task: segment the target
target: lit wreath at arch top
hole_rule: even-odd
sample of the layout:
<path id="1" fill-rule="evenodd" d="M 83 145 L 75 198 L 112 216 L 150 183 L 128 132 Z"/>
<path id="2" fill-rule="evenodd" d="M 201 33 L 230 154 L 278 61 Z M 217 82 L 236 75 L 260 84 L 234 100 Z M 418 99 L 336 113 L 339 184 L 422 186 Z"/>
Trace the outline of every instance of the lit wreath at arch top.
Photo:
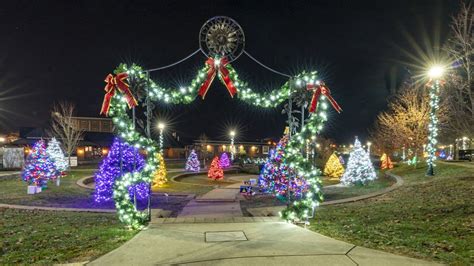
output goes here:
<path id="1" fill-rule="evenodd" d="M 157 143 L 139 133 L 127 111 L 138 104 L 133 92 L 138 87 L 145 88 L 146 96 L 150 101 L 160 101 L 165 103 L 182 104 L 189 104 L 199 96 L 204 99 L 212 83 L 216 76 L 226 87 L 231 97 L 236 97 L 247 103 L 258 107 L 269 108 L 276 107 L 296 93 L 305 90 L 312 92 L 313 96 L 309 108 L 310 115 L 308 121 L 299 132 L 293 135 L 289 141 L 286 148 L 285 159 L 288 165 L 293 168 L 298 176 L 305 179 L 308 185 L 307 191 L 302 197 L 291 202 L 281 214 L 283 218 L 289 221 L 307 221 L 313 214 L 315 209 L 323 200 L 321 189 L 320 170 L 316 168 L 303 155 L 300 151 L 305 149 L 306 141 L 315 139 L 317 134 L 321 131 L 327 118 L 328 101 L 337 112 L 343 111 L 332 97 L 330 91 L 323 82 L 319 81 L 316 72 L 303 72 L 291 78 L 279 88 L 265 93 L 259 93 L 250 88 L 246 82 L 239 79 L 238 74 L 225 57 L 207 59 L 203 68 L 199 70 L 196 76 L 189 85 L 178 88 L 165 88 L 149 78 L 149 74 L 137 65 L 128 66 L 124 64 L 119 65 L 114 72 L 116 76 L 110 74 L 106 77 L 105 96 L 100 114 L 111 116 L 119 136 L 128 144 L 147 152 L 146 166 L 140 172 L 126 173 L 115 181 L 113 195 L 119 219 L 128 226 L 134 229 L 141 229 L 146 225 L 149 219 L 149 212 L 137 210 L 130 197 L 128 189 L 132 185 L 143 182 L 150 183 L 154 172 L 159 164 L 156 158 L 158 147 Z"/>

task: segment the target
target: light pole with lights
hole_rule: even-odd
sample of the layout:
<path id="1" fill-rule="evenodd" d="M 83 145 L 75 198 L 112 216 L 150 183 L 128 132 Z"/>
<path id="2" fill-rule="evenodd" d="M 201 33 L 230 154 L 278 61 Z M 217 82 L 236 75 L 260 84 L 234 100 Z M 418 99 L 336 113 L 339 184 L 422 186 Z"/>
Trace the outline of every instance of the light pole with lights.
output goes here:
<path id="1" fill-rule="evenodd" d="M 234 144 L 235 131 L 233 130 L 231 130 L 229 134 L 230 136 L 230 145 L 231 157 L 231 161 L 235 160 L 234 159 L 234 153 L 235 149 Z"/>
<path id="2" fill-rule="evenodd" d="M 162 156 L 163 156 L 163 133 L 165 126 L 165 124 L 161 122 L 158 123 L 159 135 L 159 151 Z"/>
<path id="3" fill-rule="evenodd" d="M 428 142 L 426 146 L 426 150 L 428 154 L 427 163 L 428 166 L 426 176 L 434 176 L 434 171 L 436 156 L 435 154 L 436 150 L 437 139 L 438 131 L 438 122 L 437 111 L 439 107 L 439 91 L 442 84 L 441 78 L 444 72 L 444 68 L 440 66 L 433 66 L 428 72 L 429 81 L 427 85 L 429 87 L 430 111 L 429 115 L 428 136 Z"/>
<path id="4" fill-rule="evenodd" d="M 372 144 L 369 140 L 367 143 L 367 152 L 369 156 L 370 154 L 370 149 Z"/>

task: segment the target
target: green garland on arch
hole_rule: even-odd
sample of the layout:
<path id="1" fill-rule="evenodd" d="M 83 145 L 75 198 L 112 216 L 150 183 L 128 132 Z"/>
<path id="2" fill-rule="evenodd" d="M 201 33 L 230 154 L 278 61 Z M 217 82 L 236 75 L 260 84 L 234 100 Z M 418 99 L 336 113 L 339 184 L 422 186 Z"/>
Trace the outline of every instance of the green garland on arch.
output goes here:
<path id="1" fill-rule="evenodd" d="M 141 172 L 129 173 L 125 174 L 117 180 L 114 186 L 114 199 L 120 220 L 131 228 L 140 229 L 144 227 L 148 220 L 148 212 L 137 210 L 130 198 L 128 191 L 129 186 L 142 182 L 150 183 L 154 172 L 159 164 L 155 155 L 158 149 L 157 144 L 152 140 L 143 136 L 136 131 L 132 121 L 127 112 L 127 100 L 122 93 L 117 93 L 112 98 L 108 115 L 111 117 L 120 137 L 128 144 L 147 151 L 147 159 L 145 167 Z M 304 177 L 309 185 L 308 190 L 302 198 L 294 200 L 281 214 L 283 218 L 289 221 L 307 221 L 312 216 L 315 207 L 319 205 L 323 200 L 321 189 L 320 170 L 316 168 L 305 158 L 301 152 L 305 147 L 306 141 L 315 139 L 317 134 L 322 130 L 324 122 L 327 121 L 327 104 L 324 95 L 319 98 L 318 110 L 310 115 L 309 120 L 299 133 L 295 134 L 288 143 L 285 158 L 290 167 L 294 168 L 299 176 Z M 178 88 L 165 88 L 159 85 L 148 77 L 146 72 L 139 66 L 134 64 L 129 67 L 125 64 L 121 64 L 113 73 L 127 73 L 132 89 L 136 86 L 145 86 L 150 100 L 176 104 L 189 104 L 197 97 L 199 89 L 205 80 L 209 69 L 208 64 L 200 69 L 189 85 Z M 258 93 L 248 87 L 247 83 L 241 80 L 233 67 L 229 63 L 226 67 L 237 91 L 237 96 L 246 103 L 260 107 L 269 108 L 276 107 L 286 100 L 299 89 L 307 89 L 303 85 L 307 83 L 315 83 L 317 77 L 316 72 L 303 72 L 287 82 L 277 89 L 266 93 Z M 217 76 L 222 80 L 218 72 Z"/>

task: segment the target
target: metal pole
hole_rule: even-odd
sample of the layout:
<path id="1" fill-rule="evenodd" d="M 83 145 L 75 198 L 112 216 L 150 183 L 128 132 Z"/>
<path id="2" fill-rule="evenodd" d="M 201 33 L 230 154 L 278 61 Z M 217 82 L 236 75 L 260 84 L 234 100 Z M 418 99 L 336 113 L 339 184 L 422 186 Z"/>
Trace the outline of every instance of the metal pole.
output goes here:
<path id="1" fill-rule="evenodd" d="M 148 70 L 146 73 L 147 78 L 146 91 L 146 135 L 149 140 L 151 137 L 151 111 L 149 95 L 149 89 L 150 73 Z M 149 182 L 148 187 L 149 191 L 148 196 L 147 203 L 148 221 L 151 221 L 151 192 L 152 194 L 151 182 Z"/>
<path id="2" fill-rule="evenodd" d="M 290 79 L 289 83 L 288 110 L 288 118 L 289 130 L 288 143 L 290 142 L 292 134 L 292 92 L 294 79 Z M 290 207 L 291 203 L 291 179 L 292 175 L 291 174 L 288 176 L 287 193 L 287 206 Z"/>

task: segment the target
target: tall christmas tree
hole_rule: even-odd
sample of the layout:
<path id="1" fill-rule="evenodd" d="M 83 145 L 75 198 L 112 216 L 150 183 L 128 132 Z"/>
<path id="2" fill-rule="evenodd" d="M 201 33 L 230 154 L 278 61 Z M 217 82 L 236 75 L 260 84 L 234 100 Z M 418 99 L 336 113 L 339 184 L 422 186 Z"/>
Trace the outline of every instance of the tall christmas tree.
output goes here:
<path id="1" fill-rule="evenodd" d="M 218 157 L 216 156 L 215 156 L 212 162 L 208 172 L 208 177 L 214 180 L 224 179 L 224 175 L 222 167 L 220 165 L 220 161 Z"/>
<path id="2" fill-rule="evenodd" d="M 220 166 L 225 169 L 226 168 L 230 167 L 230 161 L 228 156 L 227 153 L 223 152 L 221 155 L 220 160 Z"/>
<path id="3" fill-rule="evenodd" d="M 356 137 L 353 150 L 350 154 L 346 170 L 341 178 L 341 182 L 346 185 L 351 184 L 365 184 L 377 178 L 375 171 L 371 162 L 368 154 L 362 147 L 360 142 Z"/>
<path id="4" fill-rule="evenodd" d="M 57 171 L 55 167 L 54 163 L 48 155 L 46 151 L 44 140 L 40 140 L 36 142 L 31 150 L 31 152 L 28 156 L 25 166 L 22 172 L 22 179 L 31 185 L 33 185 L 45 187 L 48 180 L 56 177 Z"/>
<path id="5" fill-rule="evenodd" d="M 393 168 L 393 164 L 389 156 L 385 153 L 383 153 L 380 159 L 381 161 L 381 165 L 380 169 L 391 169 Z"/>
<path id="6" fill-rule="evenodd" d="M 288 142 L 288 136 L 284 136 L 278 143 L 275 149 L 271 150 L 259 176 L 258 185 L 266 192 L 275 194 L 278 196 L 286 197 L 289 183 L 290 183 L 290 191 L 294 197 L 300 197 L 307 190 L 307 184 L 305 180 L 296 175 L 293 169 L 286 163 L 284 158 L 285 154 L 285 148 Z"/>
<path id="7" fill-rule="evenodd" d="M 53 137 L 49 142 L 46 151 L 48 155 L 52 160 L 58 172 L 58 176 L 62 175 L 67 169 L 69 164 L 68 163 L 67 158 L 65 157 L 60 145 L 59 141 L 57 141 L 57 139 Z"/>
<path id="8" fill-rule="evenodd" d="M 119 139 L 115 138 L 107 156 L 103 161 L 95 175 L 95 190 L 94 197 L 96 202 L 104 202 L 112 200 L 113 192 L 113 186 L 116 178 L 120 177 L 121 173 L 139 171 L 145 166 L 145 161 L 136 148 L 125 143 Z M 139 184 L 128 189 L 132 196 L 135 193 L 138 199 L 146 198 L 148 195 L 148 184 Z"/>
<path id="9" fill-rule="evenodd" d="M 161 187 L 168 181 L 167 176 L 167 171 L 164 159 L 161 153 L 157 153 L 156 158 L 158 162 L 159 160 L 159 166 L 157 170 L 155 172 L 153 176 L 153 180 L 152 183 L 155 188 Z"/>
<path id="10" fill-rule="evenodd" d="M 340 161 L 340 160 L 334 152 L 329 158 L 325 166 L 324 170 L 324 174 L 332 179 L 339 179 L 344 173 L 344 168 Z"/>
<path id="11" fill-rule="evenodd" d="M 198 159 L 198 157 L 194 149 L 193 149 L 187 159 L 185 169 L 187 171 L 195 172 L 199 172 L 200 170 L 200 163 Z"/>

